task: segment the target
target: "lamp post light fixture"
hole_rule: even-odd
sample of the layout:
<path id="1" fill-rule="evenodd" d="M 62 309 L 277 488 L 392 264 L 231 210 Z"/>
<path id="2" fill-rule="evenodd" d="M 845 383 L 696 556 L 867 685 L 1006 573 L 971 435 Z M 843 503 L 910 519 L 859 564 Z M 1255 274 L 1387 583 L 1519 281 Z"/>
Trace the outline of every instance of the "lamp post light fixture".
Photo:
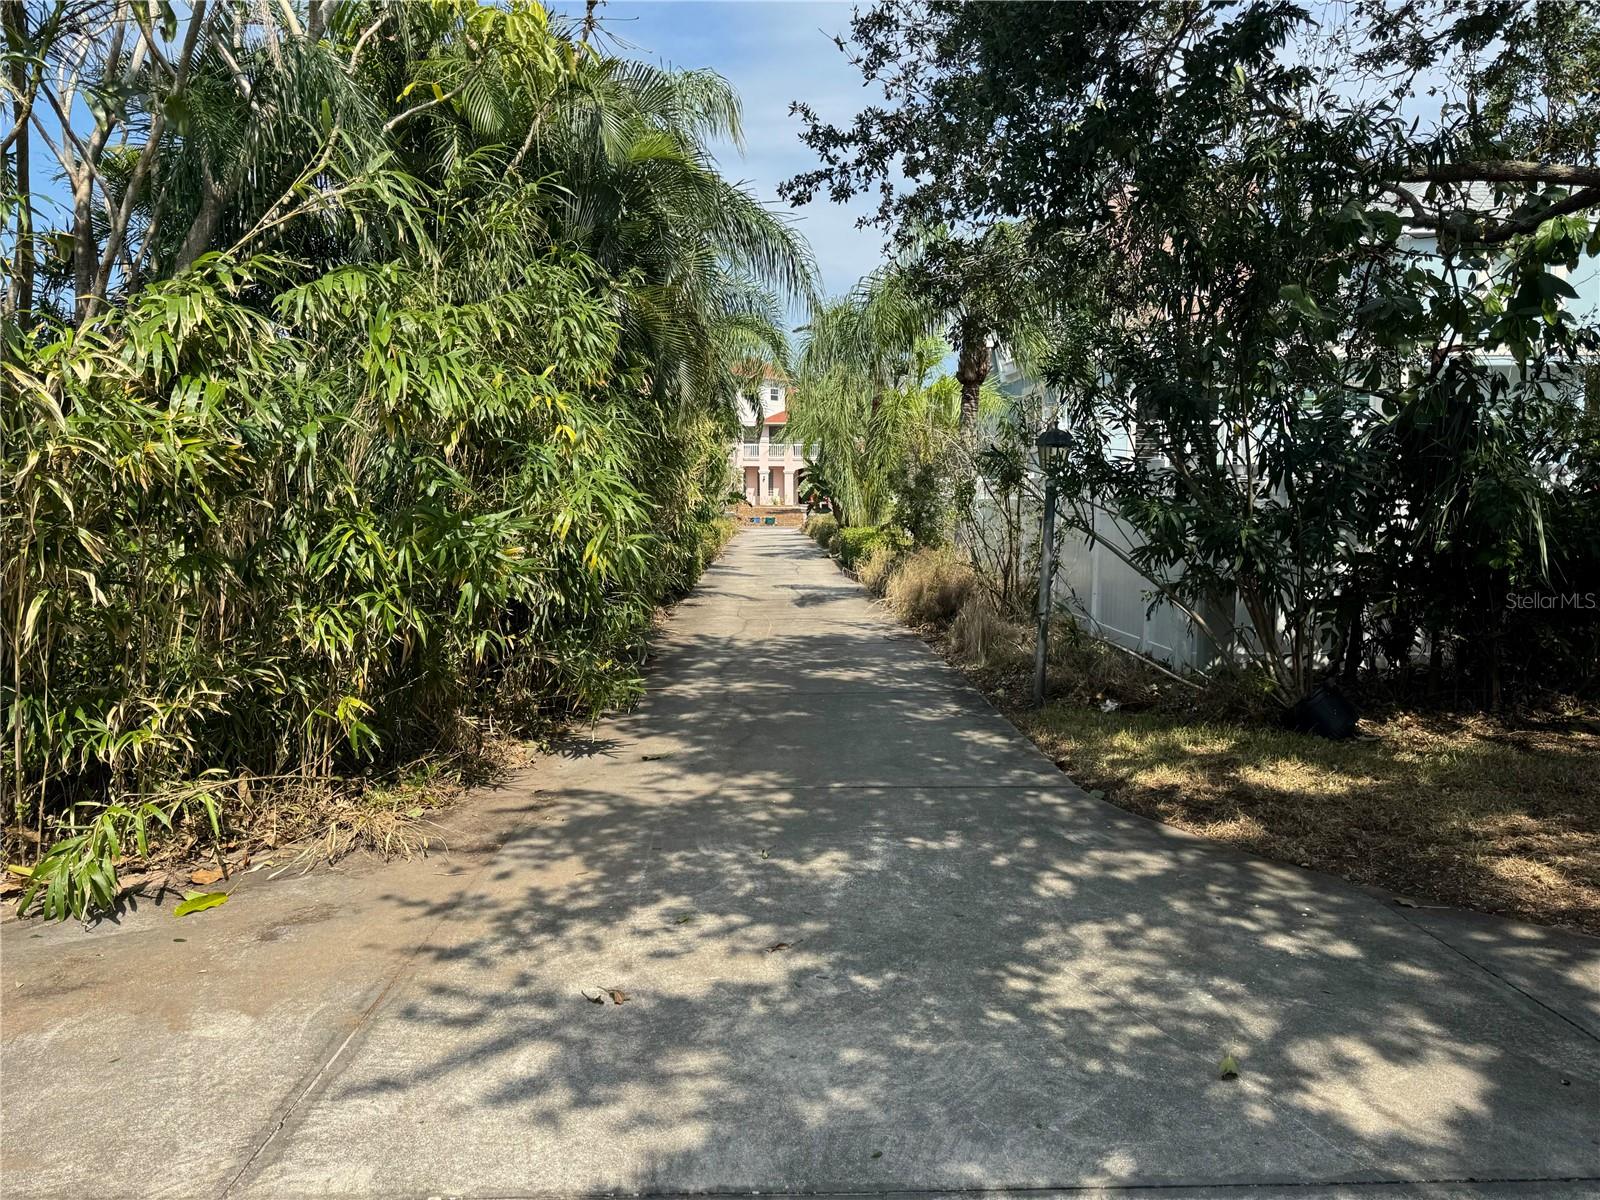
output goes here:
<path id="1" fill-rule="evenodd" d="M 1045 693 L 1048 631 L 1052 605 L 1052 589 L 1054 569 L 1054 532 L 1057 492 L 1054 469 L 1072 443 L 1071 435 L 1054 424 L 1040 433 L 1036 441 L 1038 460 L 1044 479 L 1044 505 L 1041 531 L 1040 564 L 1033 702 L 1035 708 L 1044 706 Z"/>
<path id="2" fill-rule="evenodd" d="M 1056 424 L 1042 431 L 1035 440 L 1039 464 L 1042 470 L 1048 474 L 1072 445 L 1071 435 Z"/>

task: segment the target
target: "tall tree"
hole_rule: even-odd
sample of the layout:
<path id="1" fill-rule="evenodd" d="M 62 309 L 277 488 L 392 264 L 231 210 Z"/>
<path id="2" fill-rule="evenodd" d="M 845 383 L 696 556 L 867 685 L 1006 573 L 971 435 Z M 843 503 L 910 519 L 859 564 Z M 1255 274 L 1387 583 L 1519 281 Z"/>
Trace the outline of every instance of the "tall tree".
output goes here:
<path id="1" fill-rule="evenodd" d="M 1444 565 L 1468 511 L 1488 512 L 1513 546 L 1479 528 L 1458 595 L 1472 598 L 1451 622 L 1493 646 L 1505 622 L 1494 591 L 1548 577 L 1547 511 L 1561 507 L 1571 450 L 1537 432 L 1571 427 L 1574 367 L 1595 341 L 1570 310 L 1569 270 L 1600 249 L 1595 65 L 1600 36 L 1590 5 L 1426 1 L 1357 7 L 1345 28 L 1321 30 L 1306 10 L 1286 2 L 993 6 L 881 2 L 852 19 L 852 56 L 886 99 L 838 127 L 797 105 L 822 164 L 785 185 L 791 200 L 876 194 L 875 221 L 905 246 L 941 224 L 969 237 L 998 221 L 1019 221 L 1030 251 L 1093 337 L 1063 340 L 1050 373 L 1079 419 L 1072 478 L 1086 530 L 1101 507 L 1131 528 L 1153 588 L 1203 619 L 1239 598 L 1249 618 L 1221 634 L 1269 669 L 1286 702 L 1304 694 L 1336 645 L 1341 607 L 1371 618 L 1415 601 L 1393 569 L 1369 592 L 1361 570 L 1369 546 L 1399 538 L 1398 559 Z M 1460 469 L 1411 496 L 1400 447 L 1470 428 Z M 1512 369 L 1494 370 L 1488 359 L 1504 349 Z"/>

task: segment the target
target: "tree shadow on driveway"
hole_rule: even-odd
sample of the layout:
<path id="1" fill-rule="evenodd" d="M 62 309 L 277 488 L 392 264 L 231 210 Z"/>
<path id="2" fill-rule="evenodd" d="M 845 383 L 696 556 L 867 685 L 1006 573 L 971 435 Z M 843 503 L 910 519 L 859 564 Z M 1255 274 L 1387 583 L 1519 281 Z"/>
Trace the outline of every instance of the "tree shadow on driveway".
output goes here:
<path id="1" fill-rule="evenodd" d="M 296 1111 L 251 1187 L 261 1194 L 404 1190 L 407 1182 L 470 1193 L 927 1190 L 1464 1180 L 1574 1180 L 1600 1176 L 1600 1047 L 1592 1020 L 1599 946 L 1581 937 L 1497 923 L 1446 929 L 1330 879 L 1236 854 L 1093 801 L 1063 779 L 927 650 L 877 619 L 853 587 L 788 630 L 759 600 L 772 570 L 747 554 L 719 584 L 704 622 L 681 618 L 646 704 L 608 728 L 613 757 L 551 780 L 552 817 L 514 836 L 475 884 L 440 900 L 389 899 L 406 920 L 439 926 L 408 985 L 360 1032 L 347 1064 Z M 1239 1079 L 1217 1078 L 1225 1053 L 1238 1059 Z"/>

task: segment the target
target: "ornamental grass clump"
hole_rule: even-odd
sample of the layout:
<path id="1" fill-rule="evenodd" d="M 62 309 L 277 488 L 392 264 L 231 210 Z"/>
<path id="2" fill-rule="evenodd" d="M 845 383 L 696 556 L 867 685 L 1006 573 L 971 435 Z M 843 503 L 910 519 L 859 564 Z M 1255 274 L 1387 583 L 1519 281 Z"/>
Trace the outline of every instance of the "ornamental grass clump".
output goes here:
<path id="1" fill-rule="evenodd" d="M 954 619 L 964 602 L 977 586 L 977 577 L 969 564 L 960 561 L 949 548 L 919 550 L 905 558 L 888 582 L 884 596 L 891 607 L 904 620 L 912 624 L 946 623 Z"/>
<path id="2" fill-rule="evenodd" d="M 889 581 L 901 557 L 901 550 L 889 540 L 881 539 L 863 555 L 856 568 L 857 579 L 875 596 L 883 597 Z"/>
<path id="3" fill-rule="evenodd" d="M 990 592 L 983 587 L 974 587 L 962 602 L 950 627 L 950 648 L 957 659 L 976 667 L 1017 666 L 1024 660 L 1027 631 L 1005 617 Z"/>

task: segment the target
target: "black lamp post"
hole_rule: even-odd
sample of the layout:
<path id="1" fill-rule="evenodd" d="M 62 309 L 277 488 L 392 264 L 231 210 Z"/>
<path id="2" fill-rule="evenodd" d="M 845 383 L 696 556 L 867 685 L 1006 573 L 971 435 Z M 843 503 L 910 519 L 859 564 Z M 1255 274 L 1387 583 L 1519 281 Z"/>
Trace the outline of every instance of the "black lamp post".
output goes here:
<path id="1" fill-rule="evenodd" d="M 1057 494 L 1054 469 L 1071 444 L 1071 436 L 1053 423 L 1039 435 L 1036 441 L 1038 459 L 1045 485 L 1040 554 L 1040 573 L 1033 700 L 1035 707 L 1043 707 L 1045 692 L 1048 628 L 1052 605 L 1052 588 L 1054 568 L 1054 530 Z"/>

